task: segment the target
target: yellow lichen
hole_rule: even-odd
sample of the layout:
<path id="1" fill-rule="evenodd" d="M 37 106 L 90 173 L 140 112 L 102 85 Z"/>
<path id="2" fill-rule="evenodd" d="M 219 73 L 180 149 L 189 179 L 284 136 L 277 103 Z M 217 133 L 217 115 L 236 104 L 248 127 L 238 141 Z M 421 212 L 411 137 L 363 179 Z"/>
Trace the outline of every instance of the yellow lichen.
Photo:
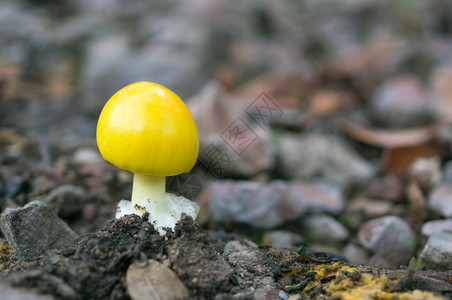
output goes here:
<path id="1" fill-rule="evenodd" d="M 5 256 L 11 255 L 10 254 L 11 252 L 11 248 L 7 245 L 3 243 L 0 240 L 0 255 Z"/>
<path id="2" fill-rule="evenodd" d="M 322 288 L 333 296 L 346 300 L 371 299 L 391 300 L 389 299 L 409 300 L 420 299 L 424 300 L 437 299 L 444 299 L 443 297 L 439 297 L 430 292 L 416 290 L 407 292 L 393 292 L 390 287 L 395 285 L 395 282 L 390 279 L 385 275 L 377 275 L 369 273 L 361 272 L 358 268 L 349 266 L 343 263 L 335 262 L 328 264 L 311 265 L 307 272 L 315 272 L 316 274 L 313 279 L 304 289 L 306 291 L 322 284 Z"/>

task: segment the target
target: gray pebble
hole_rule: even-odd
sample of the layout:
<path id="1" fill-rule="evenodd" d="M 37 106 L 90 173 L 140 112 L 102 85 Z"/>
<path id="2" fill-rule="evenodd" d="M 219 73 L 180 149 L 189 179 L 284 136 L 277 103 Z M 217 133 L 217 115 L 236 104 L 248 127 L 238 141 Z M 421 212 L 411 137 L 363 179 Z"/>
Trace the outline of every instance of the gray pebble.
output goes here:
<path id="1" fill-rule="evenodd" d="M 44 196 L 35 199 L 43 202 L 50 206 L 60 218 L 69 218 L 74 215 L 82 212 L 87 195 L 86 191 L 79 187 L 70 184 L 60 186 L 54 189 L 48 194 Z"/>
<path id="2" fill-rule="evenodd" d="M 429 237 L 419 257 L 422 259 L 422 267 L 439 271 L 446 271 L 452 269 L 452 233 L 448 232 L 441 231 L 433 234 Z"/>
<path id="3" fill-rule="evenodd" d="M 259 227 L 271 228 L 281 224 L 285 221 L 279 212 L 282 201 L 286 191 L 286 184 L 281 181 L 276 181 L 266 184 L 254 182 L 240 181 L 217 181 L 212 184 L 206 194 L 209 202 L 209 208 L 212 216 L 215 221 L 228 222 L 240 222 Z"/>
<path id="4" fill-rule="evenodd" d="M 288 185 L 283 181 L 274 181 L 269 183 L 265 183 L 242 181 L 216 181 L 208 189 L 206 193 L 206 197 L 213 220 L 219 222 L 236 222 L 245 223 L 256 227 L 273 228 L 287 221 L 296 219 L 307 213 L 318 212 L 337 215 L 344 210 L 345 204 L 340 187 L 335 184 L 320 181 L 312 182 L 293 182 Z"/>
<path id="5" fill-rule="evenodd" d="M 97 149 L 87 148 L 78 148 L 73 154 L 72 159 L 74 163 L 79 164 L 91 164 L 102 163 L 103 161 L 102 157 Z"/>
<path id="6" fill-rule="evenodd" d="M 42 295 L 34 294 L 30 291 L 26 291 L 25 289 L 20 289 L 9 287 L 4 285 L 0 285 L 0 299 L 11 300 L 52 300 L 56 299 L 52 296 L 48 295 Z"/>
<path id="7" fill-rule="evenodd" d="M 320 177 L 344 186 L 354 183 L 358 183 L 365 182 L 371 178 L 376 170 L 374 166 L 367 161 L 363 159 L 349 146 L 341 139 L 336 136 L 328 135 L 309 135 L 305 136 L 295 135 L 286 135 L 281 138 L 279 147 L 281 162 L 281 171 L 291 178 L 300 179 L 311 179 Z"/>
<path id="8" fill-rule="evenodd" d="M 281 230 L 275 230 L 269 232 L 265 234 L 263 239 L 265 244 L 269 245 L 274 248 L 297 248 L 305 242 L 303 237 L 298 234 L 289 231 Z"/>
<path id="9" fill-rule="evenodd" d="M 428 208 L 438 213 L 443 216 L 448 218 L 452 217 L 452 185 L 447 185 L 443 184 L 434 189 L 431 193 L 428 200 Z"/>
<path id="10" fill-rule="evenodd" d="M 51 249 L 60 249 L 72 246 L 74 238 L 78 235 L 69 228 L 67 224 L 56 215 L 48 205 L 38 201 L 33 201 L 20 208 L 11 209 L 9 208 L 5 209 L 0 218 L 0 228 L 9 245 L 23 258 L 32 258 L 40 255 Z"/>
<path id="11" fill-rule="evenodd" d="M 281 207 L 284 217 L 288 219 L 295 219 L 307 213 L 325 213 L 335 215 L 340 213 L 344 210 L 345 204 L 340 187 L 334 184 L 320 181 L 310 182 L 298 182 L 300 181 L 290 183 L 287 193 L 286 200 L 283 206 Z"/>
<path id="12" fill-rule="evenodd" d="M 452 234 L 452 219 L 447 219 L 443 220 L 435 220 L 427 222 L 422 226 L 421 233 L 425 236 L 429 236 L 437 232 L 444 231 L 451 232 Z"/>
<path id="13" fill-rule="evenodd" d="M 367 260 L 368 260 L 368 256 L 365 249 L 353 243 L 348 243 L 344 248 L 342 251 L 345 257 L 350 264 L 355 265 L 366 264 Z"/>
<path id="14" fill-rule="evenodd" d="M 452 184 L 452 161 L 449 161 L 444 165 L 443 170 L 442 177 L 442 181 L 447 184 Z"/>
<path id="15" fill-rule="evenodd" d="M 435 109 L 432 99 L 420 81 L 414 77 L 404 75 L 400 75 L 389 79 L 376 89 L 375 95 L 369 99 L 373 117 L 382 124 L 388 127 L 395 128 L 404 128 L 423 125 L 434 117 Z"/>
<path id="16" fill-rule="evenodd" d="M 228 242 L 225 246 L 223 255 L 228 262 L 235 268 L 236 274 L 241 274 L 235 277 L 237 282 L 237 286 L 240 286 L 244 292 L 253 292 L 254 298 L 252 299 L 265 299 L 266 293 L 277 288 L 273 276 L 269 276 L 269 257 L 261 251 L 253 242 L 246 240 L 236 240 Z"/>
<path id="17" fill-rule="evenodd" d="M 388 261 L 396 267 L 400 265 L 406 265 L 414 254 L 416 243 L 415 237 L 409 225 L 402 219 L 396 216 L 387 216 L 375 219 L 374 219 L 367 222 L 362 225 L 358 233 L 358 237 L 361 244 L 378 256 Z"/>
<path id="18" fill-rule="evenodd" d="M 325 244 L 341 242 L 347 239 L 349 235 L 348 229 L 339 222 L 332 217 L 327 215 L 313 215 L 307 217 L 303 219 L 303 233 L 306 238 L 311 241 L 320 243 Z"/>

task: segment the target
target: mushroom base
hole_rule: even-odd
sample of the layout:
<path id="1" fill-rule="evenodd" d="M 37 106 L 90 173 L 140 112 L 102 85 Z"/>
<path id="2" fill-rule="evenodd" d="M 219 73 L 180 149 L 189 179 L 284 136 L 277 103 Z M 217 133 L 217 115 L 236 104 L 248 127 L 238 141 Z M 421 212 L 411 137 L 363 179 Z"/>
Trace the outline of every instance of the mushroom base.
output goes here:
<path id="1" fill-rule="evenodd" d="M 121 200 L 118 205 L 115 217 L 118 218 L 131 214 L 136 214 L 142 217 L 146 212 L 149 213 L 147 221 L 152 223 L 158 232 L 163 235 L 167 233 L 162 229 L 167 227 L 174 230 L 176 224 L 181 218 L 182 213 L 185 213 L 195 219 L 198 213 L 200 208 L 198 204 L 183 197 L 168 193 L 165 193 L 162 197 L 162 199 L 143 199 L 140 204 L 132 205 L 132 201 L 125 200 Z"/>

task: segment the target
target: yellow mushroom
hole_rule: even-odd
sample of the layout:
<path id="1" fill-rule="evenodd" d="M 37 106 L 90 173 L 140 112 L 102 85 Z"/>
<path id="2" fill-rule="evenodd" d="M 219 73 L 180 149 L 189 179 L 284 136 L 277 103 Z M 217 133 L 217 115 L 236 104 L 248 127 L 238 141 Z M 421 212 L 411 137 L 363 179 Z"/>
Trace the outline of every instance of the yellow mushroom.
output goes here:
<path id="1" fill-rule="evenodd" d="M 100 152 L 104 159 L 121 168 L 134 173 L 133 186 L 131 201 L 121 200 L 116 214 L 117 218 L 133 213 L 143 216 L 145 212 L 149 213 L 149 219 L 160 232 L 164 234 L 163 227 L 173 228 L 183 212 L 195 218 L 199 210 L 199 205 L 183 197 L 165 193 L 165 177 L 190 171 L 196 162 L 199 148 L 197 130 L 193 117 L 184 102 L 174 93 L 168 89 L 156 83 L 142 81 L 131 84 L 121 89 L 110 98 L 102 110 L 97 125 L 97 141 Z"/>

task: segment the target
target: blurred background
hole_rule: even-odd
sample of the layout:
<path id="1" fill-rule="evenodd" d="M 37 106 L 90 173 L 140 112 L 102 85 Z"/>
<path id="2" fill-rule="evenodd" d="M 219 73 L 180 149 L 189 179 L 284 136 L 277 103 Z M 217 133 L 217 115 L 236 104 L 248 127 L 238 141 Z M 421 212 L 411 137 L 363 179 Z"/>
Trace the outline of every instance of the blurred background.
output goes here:
<path id="1" fill-rule="evenodd" d="M 369 103 L 379 87 L 393 76 L 411 75 L 420 89 L 433 87 L 433 75 L 450 61 L 451 5 L 446 1 L 341 1 L 302 1 L 298 3 L 263 1 L 228 2 L 212 1 L 207 4 L 202 1 L 186 3 L 182 1 L 83 1 L 62 0 L 54 1 L 4 1 L 0 5 L 0 67 L 2 99 L 1 121 L 4 126 L 13 124 L 28 132 L 53 134 L 57 137 L 72 135 L 93 135 L 92 127 L 101 107 L 115 91 L 129 83 L 140 80 L 155 81 L 175 90 L 184 100 L 193 96 L 208 82 L 223 77 L 233 77 L 233 87 L 242 87 L 257 77 L 269 72 L 298 73 L 296 90 L 286 90 L 287 94 L 299 92 L 300 104 L 305 104 L 313 89 L 312 79 L 322 86 L 359 90 L 359 98 Z M 302 83 L 312 90 L 303 90 Z M 28 109 L 22 110 L 26 104 L 30 104 Z"/>
<path id="2" fill-rule="evenodd" d="M 279 242 L 287 246 L 306 243 L 357 258 L 361 262 L 377 265 L 407 263 L 410 257 L 417 254 L 431 233 L 422 228 L 427 222 L 441 220 L 442 228 L 451 232 L 452 167 L 450 157 L 452 102 L 452 5 L 450 1 L 381 0 L 233 1 L 206 1 L 44 0 L 2 0 L 0 4 L 0 153 L 2 207 L 19 206 L 36 199 L 45 200 L 79 232 L 94 230 L 114 214 L 117 201 L 130 195 L 131 175 L 104 162 L 97 152 L 95 130 L 98 115 L 110 96 L 127 84 L 142 80 L 157 82 L 171 89 L 185 101 L 194 115 L 200 134 L 200 158 L 195 169 L 196 178 L 189 177 L 172 183 L 188 197 L 199 199 L 203 208 L 199 220 L 205 228 L 233 230 L 239 228 L 261 243 L 279 243 L 269 230 L 280 229 Z M 402 257 L 396 259 L 381 249 L 391 238 L 376 246 L 370 242 L 373 228 L 381 225 L 388 230 L 398 225 L 409 241 L 401 246 Z M 397 221 L 380 219 L 387 215 L 397 216 Z M 314 236 L 312 228 L 328 228 Z M 380 222 L 364 223 L 375 218 Z"/>

